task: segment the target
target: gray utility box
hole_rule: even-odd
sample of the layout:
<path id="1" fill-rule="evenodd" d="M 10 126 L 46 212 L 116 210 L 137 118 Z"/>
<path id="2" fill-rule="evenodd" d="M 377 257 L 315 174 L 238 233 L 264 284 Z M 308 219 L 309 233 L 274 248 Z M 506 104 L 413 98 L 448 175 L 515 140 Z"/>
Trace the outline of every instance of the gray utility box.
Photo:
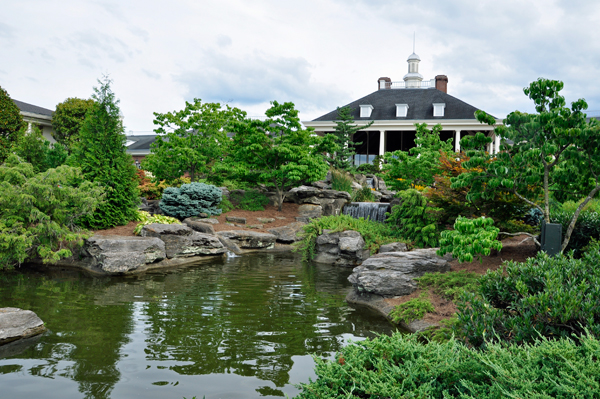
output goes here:
<path id="1" fill-rule="evenodd" d="M 553 256 L 559 254 L 561 250 L 562 240 L 562 225 L 555 223 L 547 223 L 544 221 L 542 221 L 541 232 L 541 250 L 545 252 L 550 256 Z"/>

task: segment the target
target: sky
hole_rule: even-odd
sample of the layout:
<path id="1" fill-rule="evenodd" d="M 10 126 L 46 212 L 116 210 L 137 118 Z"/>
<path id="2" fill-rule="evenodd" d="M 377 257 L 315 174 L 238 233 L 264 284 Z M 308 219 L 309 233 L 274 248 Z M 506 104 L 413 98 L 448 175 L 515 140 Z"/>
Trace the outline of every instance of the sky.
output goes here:
<path id="1" fill-rule="evenodd" d="M 125 1 L 99 0 L 0 0 L 0 85 L 12 98 L 53 110 L 57 104 L 70 97 L 90 98 L 99 79 L 106 75 L 112 80 L 112 88 L 119 101 L 128 134 L 150 134 L 153 129 L 154 112 L 164 113 L 183 109 L 186 101 L 220 102 L 241 108 L 254 117 L 262 116 L 272 100 L 294 102 L 302 120 L 311 120 L 375 91 L 379 76 L 401 81 L 407 71 L 407 58 L 413 52 L 413 34 L 417 53 L 421 59 L 419 71 L 427 81 L 440 74 L 448 76 L 448 93 L 497 117 L 503 117 L 515 110 L 533 112 L 533 104 L 523 93 L 523 88 L 539 77 L 562 80 L 567 104 L 580 98 L 586 98 L 590 110 L 600 112 L 600 2 L 592 0 L 501 0 L 412 0 L 218 0 Z"/>

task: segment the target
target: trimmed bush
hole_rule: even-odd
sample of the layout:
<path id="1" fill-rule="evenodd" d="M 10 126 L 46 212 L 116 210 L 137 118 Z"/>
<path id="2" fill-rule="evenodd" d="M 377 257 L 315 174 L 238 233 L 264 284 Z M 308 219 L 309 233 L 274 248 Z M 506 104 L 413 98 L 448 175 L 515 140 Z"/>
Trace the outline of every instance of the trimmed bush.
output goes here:
<path id="1" fill-rule="evenodd" d="M 394 206 L 391 213 L 386 221 L 397 229 L 397 234 L 407 240 L 413 241 L 417 247 L 434 247 L 438 244 L 439 234 L 433 213 L 436 208 L 429 207 L 427 199 L 418 191 L 414 189 L 410 189 L 398 193 L 397 196 L 402 199 L 401 204 Z"/>
<path id="2" fill-rule="evenodd" d="M 498 238 L 499 229 L 493 226 L 493 219 L 482 217 L 474 219 L 470 219 L 458 216 L 454 224 L 454 230 L 448 230 L 441 233 L 440 244 L 440 249 L 436 252 L 440 256 L 450 253 L 461 262 L 472 262 L 475 255 L 481 261 L 481 256 L 489 256 L 492 249 L 499 251 L 502 249 L 502 245 Z"/>
<path id="3" fill-rule="evenodd" d="M 456 333 L 468 344 L 477 347 L 485 346 L 488 342 L 503 341 L 521 344 L 533 342 L 541 336 L 549 338 L 571 337 L 578 338 L 584 335 L 586 330 L 595 337 L 600 337 L 600 253 L 600 245 L 595 241 L 581 259 L 575 259 L 569 256 L 559 255 L 551 258 L 542 252 L 523 263 L 509 262 L 494 272 L 489 272 L 481 278 L 479 288 L 476 294 L 465 293 L 457 303 L 459 309 Z"/>
<path id="4" fill-rule="evenodd" d="M 296 399 L 335 399 L 430 398 L 434 399 L 457 398 L 471 399 L 528 398 L 597 398 L 600 391 L 600 362 L 596 361 L 600 353 L 600 342 L 592 336 L 584 336 L 578 344 L 568 339 L 556 341 L 540 340 L 533 345 L 518 346 L 514 345 L 490 344 L 487 351 L 478 351 L 470 349 L 453 339 L 443 343 L 434 342 L 422 343 L 417 336 L 397 333 L 391 336 L 382 336 L 372 339 L 353 343 L 343 348 L 333 362 L 315 357 L 317 379 L 307 384 L 300 384 L 301 392 Z"/>
<path id="5" fill-rule="evenodd" d="M 178 188 L 174 187 L 169 187 L 164 190 L 159 206 L 165 214 L 177 218 L 181 220 L 190 217 L 205 213 L 209 215 L 220 215 L 222 210 L 217 208 L 221 201 L 222 197 L 222 191 L 218 187 L 202 183 L 195 183 L 185 184 Z"/>

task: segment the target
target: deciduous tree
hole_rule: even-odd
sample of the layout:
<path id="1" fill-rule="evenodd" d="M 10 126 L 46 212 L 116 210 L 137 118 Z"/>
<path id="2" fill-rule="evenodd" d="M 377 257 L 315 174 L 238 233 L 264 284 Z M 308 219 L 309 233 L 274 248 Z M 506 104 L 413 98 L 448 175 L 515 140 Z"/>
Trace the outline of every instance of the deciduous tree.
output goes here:
<path id="1" fill-rule="evenodd" d="M 55 140 L 70 149 L 79 139 L 79 134 L 85 120 L 87 114 L 92 108 L 94 104 L 94 99 L 67 98 L 66 100 L 58 104 L 52 118 L 53 136 Z"/>
<path id="2" fill-rule="evenodd" d="M 20 131 L 24 126 L 23 119 L 19 109 L 10 97 L 6 90 L 0 87 L 0 162 L 3 162 L 7 157 L 11 148 L 18 139 Z"/>

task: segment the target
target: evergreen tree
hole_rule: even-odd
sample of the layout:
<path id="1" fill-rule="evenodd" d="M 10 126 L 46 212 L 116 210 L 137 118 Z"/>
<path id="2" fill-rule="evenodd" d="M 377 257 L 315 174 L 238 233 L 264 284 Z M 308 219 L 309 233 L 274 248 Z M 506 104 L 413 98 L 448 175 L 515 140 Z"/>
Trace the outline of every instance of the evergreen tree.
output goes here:
<path id="1" fill-rule="evenodd" d="M 0 163 L 4 161 L 7 157 L 13 144 L 18 141 L 19 134 L 24 125 L 24 122 L 19 109 L 10 97 L 6 90 L 0 87 Z"/>
<path id="2" fill-rule="evenodd" d="M 81 168 L 83 174 L 86 179 L 97 183 L 104 188 L 106 193 L 105 202 L 96 209 L 95 213 L 82 219 L 82 225 L 94 229 L 103 229 L 125 224 L 134 219 L 136 215 L 138 196 L 136 174 L 136 170 L 131 158 L 125 151 L 125 140 L 124 129 L 120 117 L 119 102 L 110 88 L 111 81 L 107 78 L 100 82 L 100 87 L 94 89 L 96 93 L 92 96 L 95 102 L 92 108 L 88 113 L 80 131 L 79 142 L 74 145 L 70 163 Z"/>
<path id="3" fill-rule="evenodd" d="M 363 143 L 356 143 L 352 142 L 353 135 L 358 131 L 370 127 L 373 123 L 373 121 L 369 122 L 366 126 L 361 127 L 353 125 L 354 119 L 351 113 L 352 109 L 346 106 L 347 107 L 337 108 L 338 116 L 339 120 L 336 123 L 336 127 L 334 133 L 332 134 L 335 138 L 336 150 L 328 155 L 327 161 L 331 167 L 342 170 L 350 170 L 352 167 L 352 158 L 355 154 L 354 147 Z"/>

